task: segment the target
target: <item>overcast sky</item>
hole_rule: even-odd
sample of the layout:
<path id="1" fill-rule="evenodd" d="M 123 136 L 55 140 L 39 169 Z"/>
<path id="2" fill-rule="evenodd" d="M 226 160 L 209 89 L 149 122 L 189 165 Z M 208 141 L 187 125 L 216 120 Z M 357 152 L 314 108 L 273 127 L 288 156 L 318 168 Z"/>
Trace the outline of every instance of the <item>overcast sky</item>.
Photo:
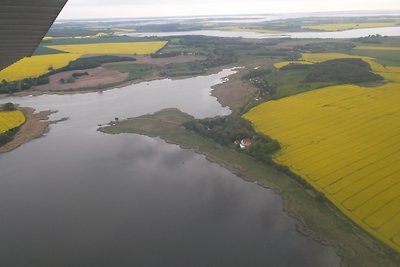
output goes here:
<path id="1" fill-rule="evenodd" d="M 164 16 L 214 15 L 250 14 L 271 13 L 312 12 L 325 11 L 375 10 L 400 10 L 400 0 L 296 0 L 203 0 L 172 0 L 168 1 L 154 0 L 70 0 L 60 15 L 59 19 L 94 18 L 144 17 Z"/>

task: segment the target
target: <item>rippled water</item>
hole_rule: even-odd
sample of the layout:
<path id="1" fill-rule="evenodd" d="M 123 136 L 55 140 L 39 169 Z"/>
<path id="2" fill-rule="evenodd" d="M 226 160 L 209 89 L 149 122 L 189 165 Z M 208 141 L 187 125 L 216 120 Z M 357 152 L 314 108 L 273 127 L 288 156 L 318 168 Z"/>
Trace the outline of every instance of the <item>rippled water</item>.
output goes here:
<path id="1" fill-rule="evenodd" d="M 42 110 L 50 109 L 59 111 L 53 118 L 70 117 L 68 121 L 53 125 L 45 136 L 30 142 L 9 153 L 0 155 L 0 266 L 59 266 L 236 266 L 339 266 L 339 259 L 332 248 L 324 246 L 298 233 L 295 228 L 296 221 L 283 212 L 281 198 L 271 191 L 242 180 L 216 164 L 208 162 L 205 157 L 157 139 L 136 135 L 108 135 L 96 131 L 97 124 L 108 122 L 116 117 L 125 118 L 154 112 L 166 107 L 177 107 L 199 118 L 203 117 L 229 114 L 229 110 L 220 106 L 214 97 L 210 96 L 210 88 L 235 71 L 225 70 L 218 74 L 175 81 L 165 80 L 143 83 L 100 93 L 58 96 L 54 95 L 1 99 L 2 103 L 11 101 Z"/>

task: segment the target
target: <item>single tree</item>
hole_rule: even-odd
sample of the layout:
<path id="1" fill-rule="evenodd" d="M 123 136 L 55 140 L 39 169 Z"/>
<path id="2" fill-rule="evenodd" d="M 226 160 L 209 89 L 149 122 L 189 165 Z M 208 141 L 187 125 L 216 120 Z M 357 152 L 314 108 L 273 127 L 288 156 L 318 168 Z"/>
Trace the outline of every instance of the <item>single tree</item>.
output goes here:
<path id="1" fill-rule="evenodd" d="M 3 109 L 6 111 L 14 111 L 16 108 L 14 104 L 9 102 L 10 103 L 6 103 L 3 105 Z"/>

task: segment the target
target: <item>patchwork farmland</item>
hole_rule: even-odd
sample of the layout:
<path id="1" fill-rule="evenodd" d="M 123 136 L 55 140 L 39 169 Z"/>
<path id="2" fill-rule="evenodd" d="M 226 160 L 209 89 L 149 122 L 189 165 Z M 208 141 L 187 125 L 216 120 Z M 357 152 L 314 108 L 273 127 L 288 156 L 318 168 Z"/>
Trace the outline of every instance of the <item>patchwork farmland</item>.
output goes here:
<path id="1" fill-rule="evenodd" d="M 274 156 L 274 161 L 282 165 L 288 166 L 292 171 L 302 177 L 316 189 L 321 192 L 344 213 L 360 226 L 396 250 L 400 252 L 400 164 L 400 108 L 398 104 L 400 100 L 400 73 L 398 67 L 385 67 L 376 62 L 372 58 L 360 57 L 370 63 L 373 70 L 384 77 L 389 83 L 376 87 L 363 87 L 355 85 L 339 85 L 308 92 L 274 101 L 269 101 L 254 108 L 243 117 L 252 122 L 257 131 L 264 133 L 280 142 L 282 146 L 281 151 Z M 345 54 L 303 54 L 303 60 L 314 63 L 337 58 L 345 58 Z"/>
<path id="2" fill-rule="evenodd" d="M 93 54 L 102 54 L 106 55 L 117 54 L 134 54 L 139 55 L 155 53 L 166 45 L 167 41 L 158 41 L 156 42 L 136 42 L 114 43 L 100 43 L 84 44 L 62 45 L 53 45 L 45 46 L 45 48 L 55 49 L 55 51 L 61 51 L 66 53 L 38 55 L 22 59 L 4 70 L 0 71 L 0 81 L 6 80 L 5 81 L 10 82 L 20 80 L 27 78 L 36 78 L 42 75 L 49 73 L 50 70 L 57 69 L 67 66 L 70 62 L 75 60 L 84 55 Z"/>
<path id="3" fill-rule="evenodd" d="M 67 53 L 63 54 L 41 55 L 25 58 L 19 61 L 5 69 L 0 72 L 0 81 L 4 80 L 9 82 L 12 81 L 21 80 L 27 78 L 33 78 L 38 77 L 47 73 L 52 69 L 57 69 L 65 66 L 69 64 L 69 62 L 74 60 L 80 57 L 80 54 L 70 54 Z"/>

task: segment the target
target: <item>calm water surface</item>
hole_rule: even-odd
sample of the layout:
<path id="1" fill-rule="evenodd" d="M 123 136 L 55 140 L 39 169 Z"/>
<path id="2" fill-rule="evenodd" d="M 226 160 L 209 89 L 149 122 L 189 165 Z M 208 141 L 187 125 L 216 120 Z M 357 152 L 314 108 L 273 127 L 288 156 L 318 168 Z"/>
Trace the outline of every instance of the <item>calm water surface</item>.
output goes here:
<path id="1" fill-rule="evenodd" d="M 261 39 L 274 38 L 321 38 L 325 39 L 332 38 L 357 38 L 375 34 L 379 34 L 387 36 L 400 36 L 400 25 L 395 27 L 387 27 L 364 29 L 358 29 L 342 31 L 330 32 L 294 32 L 278 34 L 272 34 L 252 32 L 223 31 L 219 30 L 209 30 L 191 31 L 169 32 L 160 32 L 138 33 L 131 33 L 126 35 L 137 37 L 160 36 L 160 37 L 167 36 L 174 36 L 197 35 L 220 37 L 236 37 Z"/>
<path id="2" fill-rule="evenodd" d="M 97 124 L 110 121 L 115 117 L 124 118 L 150 113 L 169 107 L 177 107 L 199 118 L 210 116 L 229 114 L 229 109 L 221 107 L 214 97 L 210 97 L 210 88 L 235 71 L 225 70 L 219 74 L 176 81 L 165 80 L 139 84 L 104 92 L 76 95 L 27 97 L 2 99 L 1 102 L 11 101 L 42 110 L 60 110 L 52 118 L 70 117 L 68 121 L 53 125 L 45 136 L 28 143 L 9 153 L 0 156 L 0 266 L 14 267 L 75 266 L 79 267 L 96 266 L 298 266 L 339 266 L 339 259 L 332 248 L 324 246 L 298 233 L 295 228 L 296 221 L 283 212 L 281 197 L 252 183 L 245 182 L 231 173 L 190 150 L 183 150 L 174 145 L 167 144 L 161 140 L 137 135 L 109 135 L 96 132 Z"/>

